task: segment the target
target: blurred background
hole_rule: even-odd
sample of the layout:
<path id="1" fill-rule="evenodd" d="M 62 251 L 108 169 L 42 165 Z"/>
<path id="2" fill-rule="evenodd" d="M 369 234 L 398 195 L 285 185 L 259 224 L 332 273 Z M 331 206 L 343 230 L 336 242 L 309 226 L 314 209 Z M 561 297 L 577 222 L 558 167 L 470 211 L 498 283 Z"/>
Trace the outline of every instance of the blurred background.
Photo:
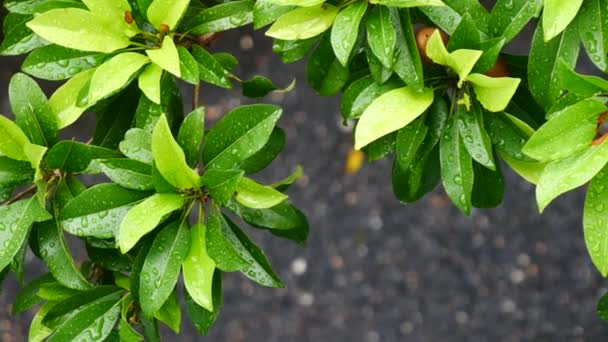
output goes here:
<path id="1" fill-rule="evenodd" d="M 364 167 L 357 175 L 344 175 L 344 162 L 352 143 L 352 128 L 342 126 L 338 98 L 318 98 L 305 82 L 305 62 L 284 66 L 272 52 L 271 42 L 261 34 L 245 29 L 223 34 L 211 49 L 235 54 L 240 62 L 236 75 L 245 80 L 257 73 L 269 77 L 280 85 L 287 85 L 295 78 L 298 84 L 294 91 L 281 95 L 271 95 L 261 101 L 281 104 L 285 110 L 279 125 L 287 132 L 287 144 L 283 153 L 258 179 L 273 181 L 285 176 L 300 163 L 307 174 L 290 191 L 291 200 L 308 215 L 312 232 L 307 246 L 302 247 L 254 230 L 247 230 L 266 252 L 275 269 L 286 285 L 286 289 L 262 288 L 236 273 L 224 275 L 224 309 L 209 337 L 199 337 L 185 317 L 179 341 L 337 341 L 598 341 L 608 339 L 608 326 L 595 316 L 596 301 L 608 288 L 608 284 L 593 267 L 585 249 L 582 230 L 583 191 L 575 191 L 559 198 L 540 216 L 536 210 L 533 187 L 504 167 L 507 185 L 504 203 L 495 210 L 473 210 L 471 217 L 462 216 L 439 188 L 416 204 L 402 205 L 393 197 L 390 178 L 391 160 L 384 160 Z M 11 305 L 19 286 L 13 277 L 4 282 L 0 298 L 0 341 L 25 341 L 32 314 L 10 315 Z M 238 88 L 230 92 L 203 85 L 202 96 L 210 123 L 237 105 L 253 102 L 241 97 Z M 7 88 L 10 77 L 19 70 L 20 58 L 0 57 L 0 112 L 8 114 Z M 63 138 L 81 139 L 90 133 L 95 119 L 87 117 L 64 133 Z M 529 30 L 510 47 L 511 52 L 525 52 L 529 43 Z M 30 279 L 44 271 L 30 255 L 26 276 Z M 49 96 L 57 84 L 41 83 Z M 183 86 L 187 112 L 191 89 Z M 84 257 L 79 246 L 74 245 L 74 254 Z M 583 62 L 582 69 L 592 72 Z"/>

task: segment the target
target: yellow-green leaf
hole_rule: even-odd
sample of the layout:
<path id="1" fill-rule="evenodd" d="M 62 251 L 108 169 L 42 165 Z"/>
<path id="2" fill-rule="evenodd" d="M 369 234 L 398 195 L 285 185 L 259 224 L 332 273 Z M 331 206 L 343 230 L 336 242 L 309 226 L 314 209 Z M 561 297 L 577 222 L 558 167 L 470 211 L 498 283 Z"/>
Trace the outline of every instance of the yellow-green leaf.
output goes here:
<path id="1" fill-rule="evenodd" d="M 426 51 L 429 58 L 434 62 L 438 64 L 450 67 L 455 72 L 459 75 L 460 80 L 459 85 L 465 80 L 483 53 L 484 52 L 476 50 L 460 49 L 449 53 L 446 48 L 443 42 L 439 31 L 437 29 L 428 41 Z"/>
<path id="2" fill-rule="evenodd" d="M 146 96 L 153 102 L 157 104 L 161 104 L 161 92 L 160 85 L 163 69 L 156 64 L 149 64 L 140 75 L 138 81 L 138 86 Z"/>
<path id="3" fill-rule="evenodd" d="M 481 74 L 471 74 L 465 79 L 472 83 L 476 97 L 483 106 L 483 107 L 492 112 L 499 112 L 505 109 L 514 95 L 522 79 L 506 77 L 494 78 Z"/>
<path id="4" fill-rule="evenodd" d="M 301 40 L 314 37 L 324 32 L 331 27 L 339 11 L 337 7 L 327 3 L 315 6 L 298 8 L 279 17 L 266 33 L 267 36 L 284 40 Z"/>
<path id="5" fill-rule="evenodd" d="M 4 155 L 12 159 L 26 161 L 30 160 L 24 152 L 24 145 L 30 142 L 24 132 L 13 122 L 0 114 L 0 152 Z"/>
<path id="6" fill-rule="evenodd" d="M 63 8 L 47 11 L 37 16 L 26 25 L 39 36 L 51 42 L 66 47 L 86 51 L 92 51 L 109 53 L 122 48 L 128 47 L 131 43 L 128 36 L 124 33 L 116 29 L 107 19 L 95 13 L 86 10 L 75 8 Z"/>
<path id="7" fill-rule="evenodd" d="M 152 61 L 160 67 L 178 77 L 181 77 L 181 71 L 179 54 L 175 44 L 172 37 L 168 36 L 165 36 L 161 47 L 157 49 L 152 49 L 146 50 L 147 54 Z"/>
<path id="8" fill-rule="evenodd" d="M 117 55 L 97 68 L 93 75 L 91 80 L 88 101 L 89 104 L 94 103 L 111 95 L 124 88 L 129 82 L 135 73 L 136 73 L 145 65 L 151 61 L 147 56 L 137 53 L 131 52 L 127 52 Z"/>
<path id="9" fill-rule="evenodd" d="M 544 0 L 543 18 L 542 22 L 544 34 L 544 40 L 548 41 L 552 39 L 562 32 L 572 21 L 576 16 L 584 0 Z"/>
<path id="10" fill-rule="evenodd" d="M 174 138 L 172 134 L 165 116 L 161 115 L 153 131 L 152 138 L 152 151 L 157 168 L 164 178 L 172 185 L 178 188 L 187 189 L 199 187 L 199 177 L 198 173 L 189 167 L 186 161 L 184 152 Z"/>
<path id="11" fill-rule="evenodd" d="M 262 185 L 248 178 L 241 178 L 237 187 L 237 191 L 236 200 L 241 204 L 247 207 L 255 209 L 264 209 L 273 207 L 286 200 L 288 196 L 269 186 Z"/>
<path id="12" fill-rule="evenodd" d="M 164 24 L 169 26 L 170 30 L 174 30 L 184 14 L 191 0 L 154 0 L 150 5 L 147 12 L 147 16 L 150 22 L 157 28 Z"/>
<path id="13" fill-rule="evenodd" d="M 191 240 L 189 252 L 182 265 L 184 284 L 189 294 L 196 303 L 209 311 L 213 311 L 212 287 L 213 283 L 213 277 L 216 266 L 215 261 L 207 254 L 206 239 L 206 233 L 207 229 L 205 225 L 200 224 L 191 228 Z"/>
<path id="14" fill-rule="evenodd" d="M 172 193 L 165 193 L 163 194 L 155 194 L 129 210 L 121 224 L 117 236 L 117 241 L 121 251 L 123 254 L 132 249 L 142 237 L 151 231 L 161 223 L 165 216 L 183 207 L 187 200 L 180 195 Z"/>
<path id="15" fill-rule="evenodd" d="M 58 128 L 65 128 L 73 123 L 83 114 L 87 107 L 87 106 L 82 107 L 78 105 L 78 98 L 80 90 L 90 81 L 95 69 L 90 69 L 78 74 L 69 80 L 56 90 L 50 98 L 49 100 L 49 104 L 53 112 L 56 116 L 58 120 Z"/>
<path id="16" fill-rule="evenodd" d="M 409 87 L 402 87 L 388 92 L 374 100 L 362 115 L 357 125 L 355 133 L 355 149 L 359 150 L 374 141 L 390 133 L 398 130 L 404 127 L 421 115 L 432 103 L 434 98 L 433 90 L 425 87 L 422 92 L 418 93 Z"/>

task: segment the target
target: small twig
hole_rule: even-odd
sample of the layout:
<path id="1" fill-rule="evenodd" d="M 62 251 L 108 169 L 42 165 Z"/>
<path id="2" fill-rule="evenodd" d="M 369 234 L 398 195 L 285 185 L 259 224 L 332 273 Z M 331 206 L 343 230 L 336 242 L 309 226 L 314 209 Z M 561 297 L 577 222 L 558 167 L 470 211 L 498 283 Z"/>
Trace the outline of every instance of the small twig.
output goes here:
<path id="1" fill-rule="evenodd" d="M 193 90 L 192 110 L 196 110 L 199 107 L 200 103 L 200 83 L 198 83 L 194 85 Z"/>
<path id="2" fill-rule="evenodd" d="M 29 194 L 33 193 L 36 188 L 38 188 L 34 185 L 17 194 L 3 204 L 5 205 L 9 205 L 21 199 Z"/>

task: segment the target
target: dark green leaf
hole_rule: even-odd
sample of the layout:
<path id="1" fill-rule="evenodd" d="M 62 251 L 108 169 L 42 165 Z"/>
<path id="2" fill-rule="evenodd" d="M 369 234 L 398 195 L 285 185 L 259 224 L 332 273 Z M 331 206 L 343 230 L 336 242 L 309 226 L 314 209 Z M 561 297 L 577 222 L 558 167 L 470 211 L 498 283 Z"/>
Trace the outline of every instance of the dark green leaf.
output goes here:
<path id="1" fill-rule="evenodd" d="M 454 204 L 465 214 L 469 214 L 471 209 L 471 195 L 473 187 L 473 180 L 474 176 L 471 157 L 468 153 L 464 144 L 463 144 L 459 133 L 458 124 L 454 118 L 450 117 L 443 136 L 440 142 L 441 173 L 444 189 Z"/>
<path id="2" fill-rule="evenodd" d="M 186 308 L 190 318 L 200 335 L 206 335 L 217 318 L 222 308 L 222 273 L 219 271 L 215 271 L 213 279 L 213 312 L 211 312 L 198 305 L 192 298 L 186 290 L 184 293 Z"/>
<path id="3" fill-rule="evenodd" d="M 310 57 L 306 67 L 306 78 L 311 87 L 316 90 L 319 95 L 324 96 L 330 96 L 334 95 L 344 87 L 349 77 L 349 70 L 340 63 L 334 54 L 329 37 L 325 36 Z"/>
<path id="4" fill-rule="evenodd" d="M 177 282 L 183 260 L 187 254 L 190 240 L 187 225 L 176 222 L 167 226 L 157 235 L 151 248 L 145 259 L 141 272 L 139 291 L 139 300 L 141 304 L 141 308 L 144 315 L 151 317 L 159 310 L 171 294 Z"/>
<path id="5" fill-rule="evenodd" d="M 250 105 L 240 107 L 230 112 L 211 129 L 207 136 L 205 144 L 203 148 L 203 160 L 207 169 L 231 169 L 250 157 L 264 147 L 267 142 L 282 111 L 279 107 L 272 105 Z"/>
<path id="6" fill-rule="evenodd" d="M 94 52 L 90 52 L 70 49 L 56 45 L 50 45 L 34 50 L 24 61 L 21 68 L 24 72 L 41 79 L 50 80 L 63 80 L 68 79 L 81 72 L 98 66 L 104 61 L 107 55 Z"/>
<path id="7" fill-rule="evenodd" d="M 12 76 L 9 86 L 9 96 L 12 110 L 15 115 L 15 121 L 20 128 L 24 131 L 29 138 L 31 142 L 43 146 L 51 146 L 56 141 L 58 128 L 56 118 L 51 109 L 45 95 L 35 81 L 26 75 L 19 73 Z"/>
<path id="8" fill-rule="evenodd" d="M 205 130 L 205 107 L 199 107 L 187 116 L 181 126 L 177 137 L 177 141 L 181 147 L 185 154 L 188 165 L 194 167 L 198 164 L 201 153 L 201 146 L 203 141 Z"/>

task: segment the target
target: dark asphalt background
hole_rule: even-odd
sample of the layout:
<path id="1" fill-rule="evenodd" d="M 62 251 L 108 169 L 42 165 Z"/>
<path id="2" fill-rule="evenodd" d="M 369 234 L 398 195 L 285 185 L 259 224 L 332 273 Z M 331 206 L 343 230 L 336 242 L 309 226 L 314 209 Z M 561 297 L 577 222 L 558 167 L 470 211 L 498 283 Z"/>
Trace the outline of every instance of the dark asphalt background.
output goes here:
<path id="1" fill-rule="evenodd" d="M 270 181 L 283 177 L 298 163 L 304 167 L 307 175 L 289 192 L 293 202 L 307 213 L 311 226 L 310 242 L 303 248 L 255 230 L 248 230 L 263 248 L 288 288 L 280 290 L 260 287 L 236 273 L 224 276 L 224 310 L 208 338 L 199 337 L 185 318 L 179 341 L 259 341 L 263 342 L 304 341 L 603 341 L 608 338 L 608 326 L 595 317 L 596 300 L 607 290 L 608 283 L 593 268 L 584 246 L 581 223 L 584 193 L 576 191 L 561 197 L 541 216 L 536 209 L 533 187 L 506 170 L 507 186 L 504 204 L 493 210 L 474 210 L 470 218 L 460 215 L 439 188 L 414 205 L 402 205 L 392 196 L 389 160 L 365 166 L 358 175 L 344 176 L 344 158 L 352 143 L 352 132 L 342 125 L 338 108 L 339 98 L 319 98 L 306 84 L 303 63 L 285 66 L 272 54 L 269 40 L 245 30 L 223 34 L 213 50 L 234 52 L 241 62 L 237 74 L 245 79 L 257 74 L 269 76 L 279 84 L 287 85 L 295 76 L 298 82 L 296 90 L 283 96 L 270 96 L 263 101 L 279 103 L 285 108 L 280 124 L 288 136 L 286 150 L 259 179 Z M 10 306 L 19 285 L 12 278 L 4 283 L 0 299 L 0 341 L 22 341 L 26 339 L 31 314 L 10 316 Z M 204 86 L 203 97 L 211 121 L 237 105 L 251 102 L 240 97 L 238 89 L 230 92 Z M 6 92 L 9 78 L 18 68 L 18 58 L 1 57 L 0 62 L 0 111 L 9 113 Z M 65 138 L 86 136 L 92 125 L 91 117 L 67 131 Z M 42 272 L 40 264 L 32 260 L 27 269 L 28 278 Z M 514 44 L 513 50 L 525 51 L 525 45 Z M 49 96 L 53 85 L 44 83 Z"/>

